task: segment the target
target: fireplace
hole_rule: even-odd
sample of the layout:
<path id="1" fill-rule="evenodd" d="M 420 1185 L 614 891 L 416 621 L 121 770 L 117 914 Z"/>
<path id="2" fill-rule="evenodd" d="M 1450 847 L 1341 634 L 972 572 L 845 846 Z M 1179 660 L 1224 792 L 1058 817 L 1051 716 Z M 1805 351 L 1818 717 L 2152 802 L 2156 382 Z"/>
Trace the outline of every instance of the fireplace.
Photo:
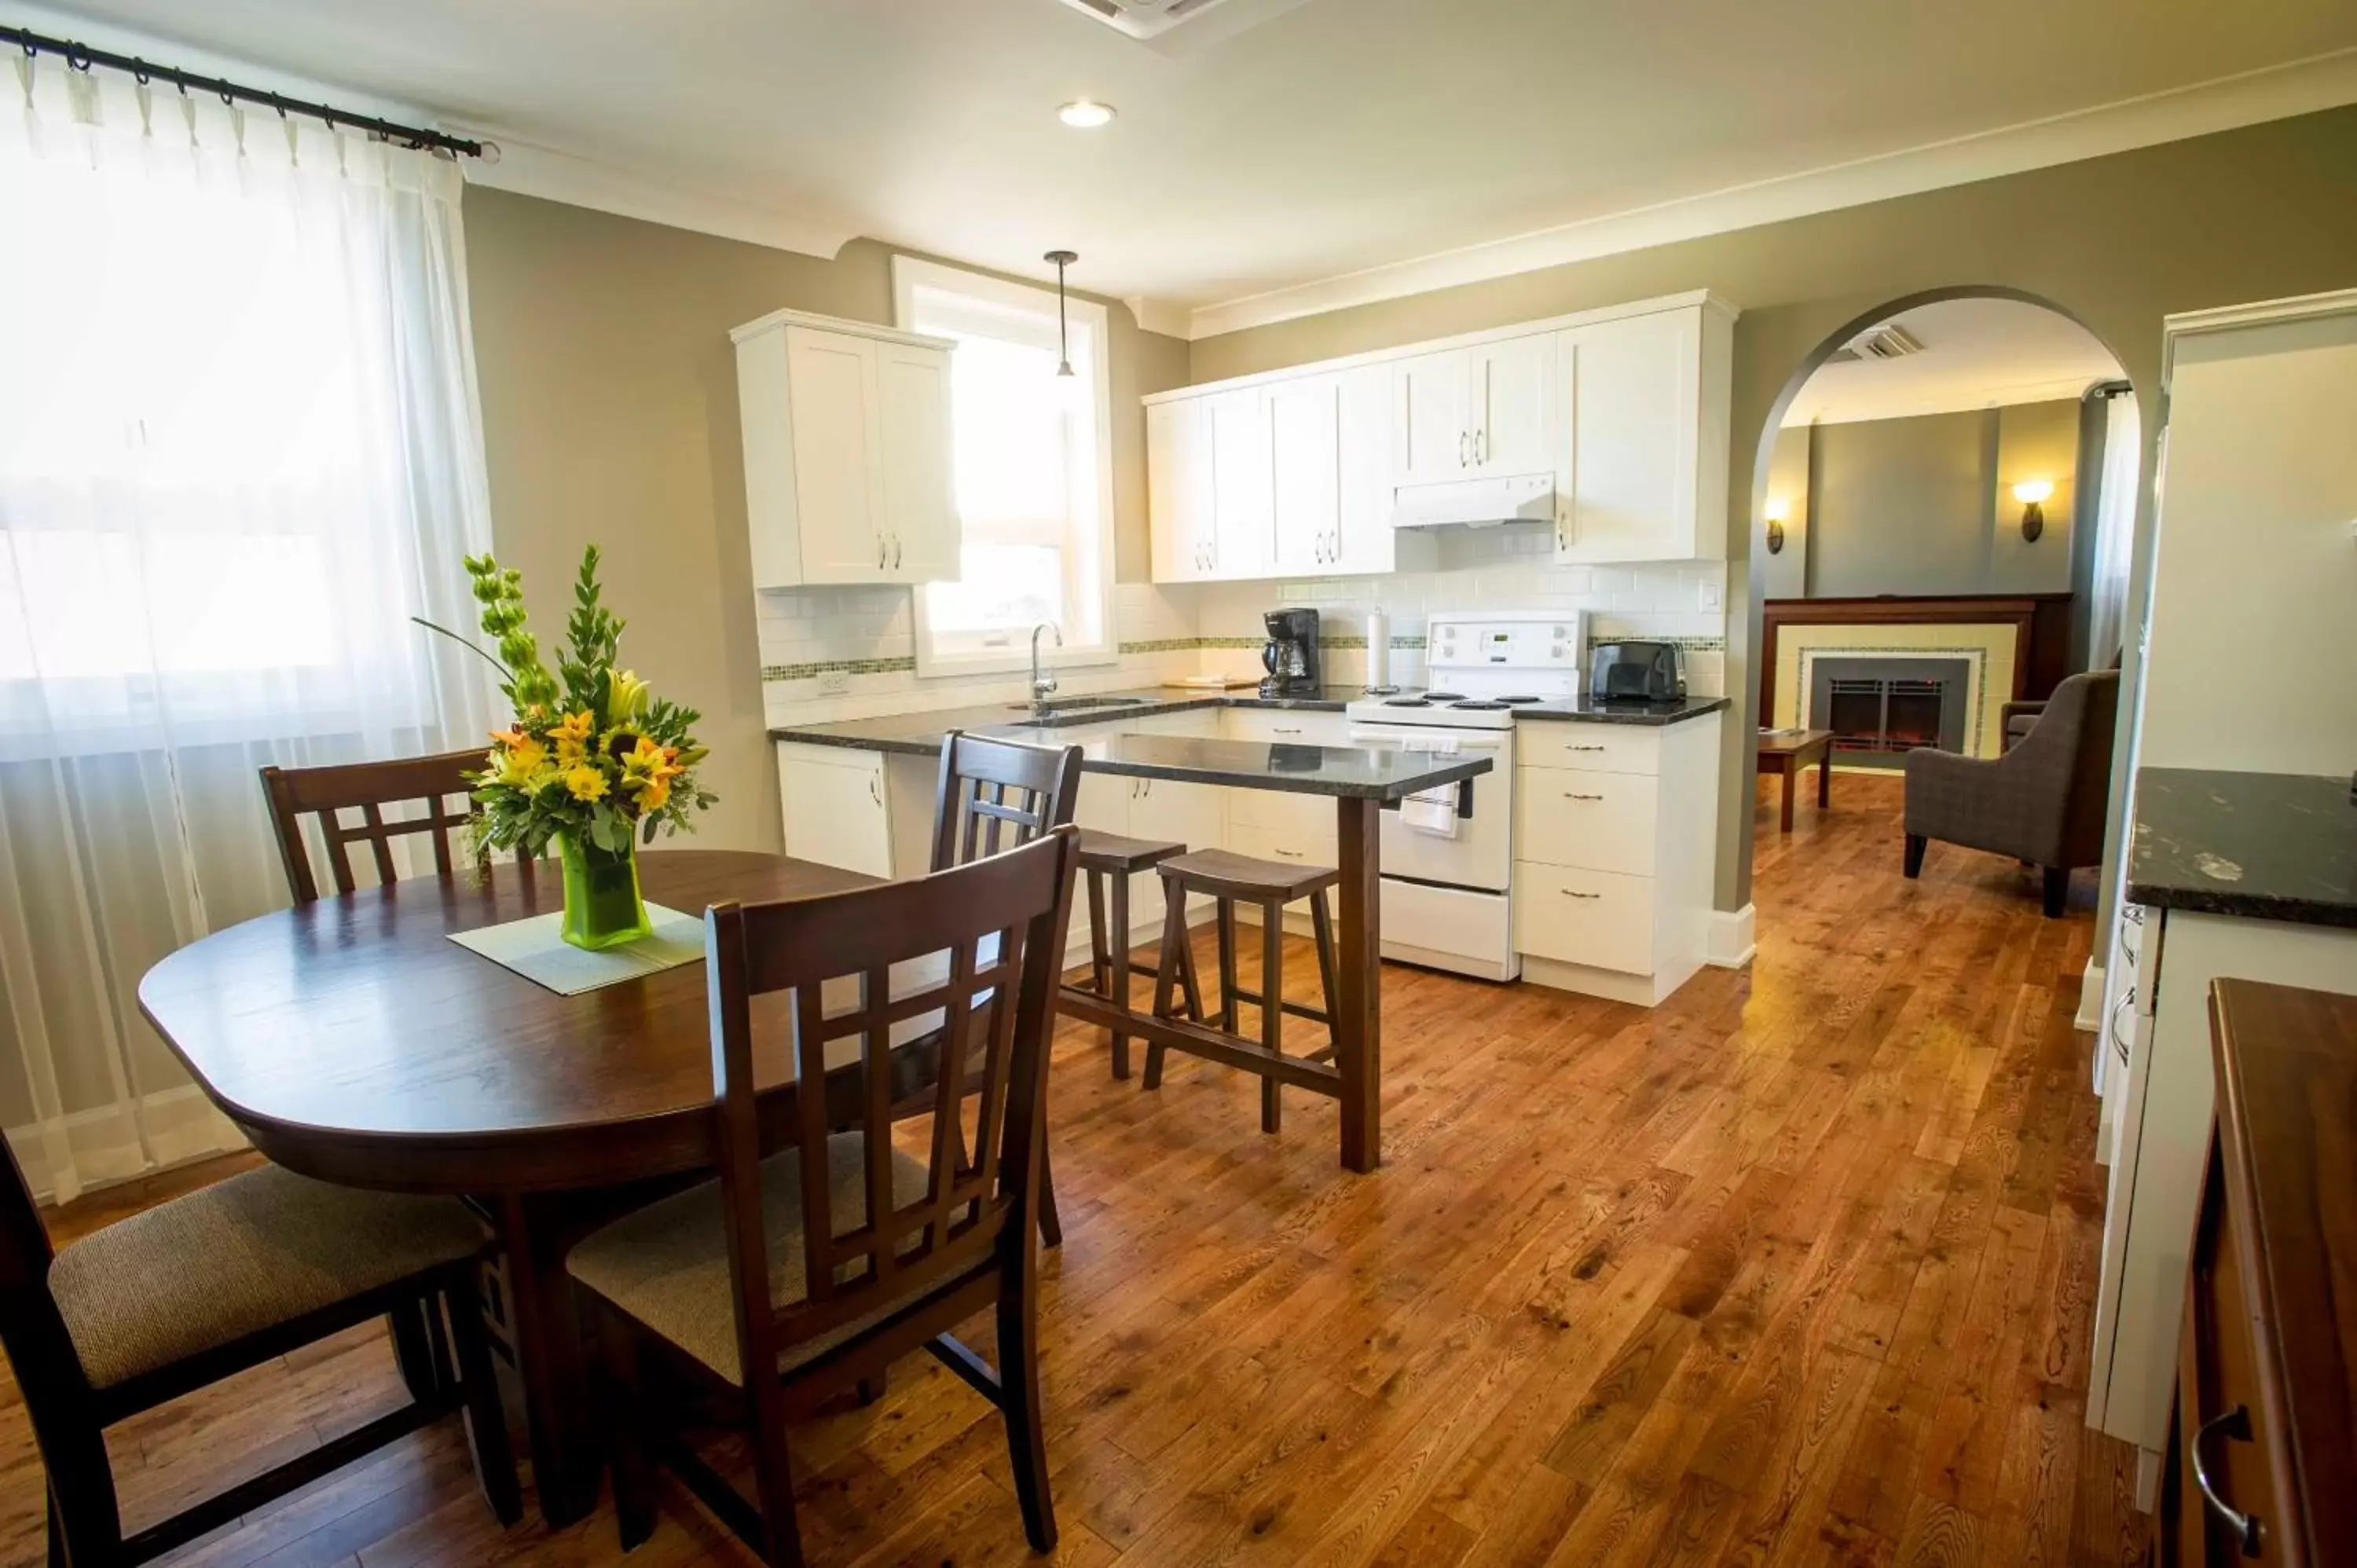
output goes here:
<path id="1" fill-rule="evenodd" d="M 1819 656 L 1812 660 L 1807 725 L 1834 732 L 1833 750 L 1840 760 L 1853 766 L 1898 768 L 1906 751 L 1925 746 L 1956 752 L 1964 751 L 1971 667 L 1966 659 Z"/>

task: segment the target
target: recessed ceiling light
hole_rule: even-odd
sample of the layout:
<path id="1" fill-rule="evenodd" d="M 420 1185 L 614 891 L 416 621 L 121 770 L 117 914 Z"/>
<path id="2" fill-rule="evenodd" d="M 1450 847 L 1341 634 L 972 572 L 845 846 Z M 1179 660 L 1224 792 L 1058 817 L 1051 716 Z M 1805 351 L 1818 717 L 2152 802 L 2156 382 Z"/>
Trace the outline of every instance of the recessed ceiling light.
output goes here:
<path id="1" fill-rule="evenodd" d="M 1090 100 L 1083 99 L 1062 104 L 1058 111 L 1059 117 L 1065 125 L 1076 128 L 1095 128 L 1104 126 L 1116 116 L 1113 106 Z"/>

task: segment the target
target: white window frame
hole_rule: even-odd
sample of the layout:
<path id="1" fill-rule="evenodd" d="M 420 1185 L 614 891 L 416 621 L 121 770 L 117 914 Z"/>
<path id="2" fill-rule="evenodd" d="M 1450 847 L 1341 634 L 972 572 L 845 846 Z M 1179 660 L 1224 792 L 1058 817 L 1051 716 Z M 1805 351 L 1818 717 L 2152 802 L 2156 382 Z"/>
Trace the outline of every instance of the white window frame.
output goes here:
<path id="1" fill-rule="evenodd" d="M 1100 599 L 1099 637 L 1084 643 L 1067 635 L 1062 648 L 1041 646 L 1042 665 L 1060 669 L 1112 665 L 1120 656 L 1114 586 L 1114 531 L 1109 311 L 1099 303 L 1067 295 L 1068 318 L 1086 326 L 1094 394 L 1097 491 L 1096 575 L 1092 585 Z M 919 287 L 962 295 L 981 302 L 1053 316 L 1058 302 L 1055 292 L 898 253 L 891 258 L 895 321 L 903 330 L 915 330 L 915 295 Z M 1030 665 L 1028 639 L 1017 639 L 1005 650 L 935 651 L 925 586 L 920 584 L 912 588 L 915 672 L 925 679 L 1027 671 Z"/>

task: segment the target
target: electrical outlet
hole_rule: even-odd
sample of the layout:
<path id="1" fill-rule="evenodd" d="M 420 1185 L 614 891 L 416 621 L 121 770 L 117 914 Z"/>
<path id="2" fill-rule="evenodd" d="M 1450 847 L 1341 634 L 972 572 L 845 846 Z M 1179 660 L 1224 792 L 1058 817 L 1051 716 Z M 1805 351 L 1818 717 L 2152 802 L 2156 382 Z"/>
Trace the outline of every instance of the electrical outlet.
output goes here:
<path id="1" fill-rule="evenodd" d="M 1714 581 L 1704 581 L 1699 585 L 1698 598 L 1700 609 L 1704 611 L 1717 611 L 1722 607 L 1723 596 L 1723 585 Z"/>
<path id="2" fill-rule="evenodd" d="M 844 695 L 848 692 L 849 671 L 842 670 L 824 670 L 818 674 L 818 692 L 823 695 Z"/>

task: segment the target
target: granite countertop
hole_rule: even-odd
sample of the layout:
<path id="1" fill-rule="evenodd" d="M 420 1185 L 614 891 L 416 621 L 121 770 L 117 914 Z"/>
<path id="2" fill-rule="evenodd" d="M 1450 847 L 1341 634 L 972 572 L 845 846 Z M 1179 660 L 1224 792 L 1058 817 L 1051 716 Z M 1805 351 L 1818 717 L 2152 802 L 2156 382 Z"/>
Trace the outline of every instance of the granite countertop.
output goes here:
<path id="1" fill-rule="evenodd" d="M 2126 896 L 2133 902 L 2167 908 L 2357 929 L 2357 804 L 2352 804 L 2350 778 L 2145 768 L 2136 777 L 2134 834 Z"/>
<path id="2" fill-rule="evenodd" d="M 1340 713 L 1365 694 L 1359 687 L 1327 686 L 1315 695 L 1264 697 L 1249 688 L 1227 692 L 1160 688 L 1091 694 L 1126 700 L 1115 703 L 1071 710 L 1047 723 L 1031 720 L 1018 704 L 1000 703 L 773 727 L 769 732 L 771 739 L 909 753 L 937 753 L 942 734 L 952 728 L 996 738 L 1039 743 L 1051 736 L 1086 741 L 1086 732 L 1102 725 L 1200 709 L 1235 707 Z M 1517 719 L 1661 726 L 1717 712 L 1730 705 L 1727 698 L 1693 697 L 1664 703 L 1595 703 L 1584 698 L 1562 699 L 1517 708 Z M 1407 709 L 1401 717 L 1411 720 L 1418 710 Z"/>
<path id="3" fill-rule="evenodd" d="M 1439 754 L 1393 747 L 1365 748 L 1251 742 L 1171 736 L 1111 734 L 1091 738 L 1056 737 L 1081 747 L 1083 771 L 1310 795 L 1394 801 L 1421 790 L 1469 779 L 1492 770 L 1494 759 L 1481 753 Z"/>

